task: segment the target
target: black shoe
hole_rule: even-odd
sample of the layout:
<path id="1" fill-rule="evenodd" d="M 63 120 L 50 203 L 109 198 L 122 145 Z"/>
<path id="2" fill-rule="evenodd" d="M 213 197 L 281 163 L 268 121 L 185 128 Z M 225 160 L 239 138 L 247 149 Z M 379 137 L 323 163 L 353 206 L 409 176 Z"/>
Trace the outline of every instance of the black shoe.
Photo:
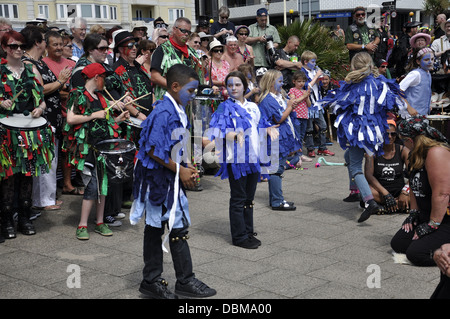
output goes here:
<path id="1" fill-rule="evenodd" d="M 190 297 L 199 298 L 208 297 L 212 296 L 216 294 L 216 290 L 215 290 L 211 288 L 201 281 L 195 278 L 194 279 L 185 284 L 180 284 L 182 283 L 177 282 L 175 286 L 175 293 L 186 297 Z"/>
<path id="2" fill-rule="evenodd" d="M 365 208 L 363 212 L 358 220 L 358 223 L 363 222 L 368 219 L 371 215 L 376 214 L 377 214 L 384 209 L 376 203 L 375 200 L 371 199 L 365 204 Z"/>
<path id="3" fill-rule="evenodd" d="M 14 227 L 14 223 L 11 221 L 4 221 L 6 222 L 2 222 L 1 228 L 1 232 L 2 236 L 6 239 L 11 239 L 16 238 L 16 232 Z"/>
<path id="4" fill-rule="evenodd" d="M 0 234 L 0 243 L 1 243 L 5 242 L 5 238 L 3 237 L 1 233 Z"/>
<path id="5" fill-rule="evenodd" d="M 261 244 L 261 242 L 255 238 L 253 238 L 249 236 L 249 237 L 244 240 L 244 241 L 234 244 L 235 246 L 247 249 L 257 249 Z"/>
<path id="6" fill-rule="evenodd" d="M 276 207 L 272 206 L 272 210 L 285 211 L 292 211 L 296 210 L 296 208 L 292 202 L 283 202 L 283 203 Z"/>
<path id="7" fill-rule="evenodd" d="M 249 235 L 249 238 L 259 246 L 261 246 L 261 241 L 254 236 L 257 236 L 257 233 L 252 233 L 254 234 Z"/>
<path id="8" fill-rule="evenodd" d="M 35 228 L 31 221 L 27 218 L 23 217 L 19 217 L 17 228 L 18 231 L 25 235 L 35 235 L 36 233 Z"/>
<path id="9" fill-rule="evenodd" d="M 150 284 L 144 281 L 141 282 L 139 289 L 140 292 L 145 295 L 153 299 L 178 299 L 178 296 L 171 292 L 167 287 L 167 283 L 168 282 L 163 279 L 154 282 Z"/>
<path id="10" fill-rule="evenodd" d="M 358 193 L 353 193 L 351 194 L 347 197 L 342 200 L 345 202 L 356 202 L 360 201 L 360 194 Z"/>

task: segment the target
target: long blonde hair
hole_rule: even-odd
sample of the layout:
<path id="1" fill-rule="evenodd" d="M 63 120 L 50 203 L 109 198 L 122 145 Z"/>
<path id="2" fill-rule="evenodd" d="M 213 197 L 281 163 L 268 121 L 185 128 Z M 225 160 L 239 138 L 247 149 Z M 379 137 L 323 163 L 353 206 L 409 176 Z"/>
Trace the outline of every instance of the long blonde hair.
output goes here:
<path id="1" fill-rule="evenodd" d="M 262 101 L 271 91 L 274 87 L 276 79 L 278 79 L 283 74 L 281 72 L 275 69 L 269 69 L 263 76 L 260 81 L 259 84 L 261 92 L 261 96 L 260 101 Z M 286 92 L 282 89 L 281 88 L 281 93 L 284 98 L 286 98 Z"/>
<path id="2" fill-rule="evenodd" d="M 371 74 L 372 74 L 376 77 L 380 76 L 379 75 L 378 71 L 374 64 L 371 56 L 366 52 L 359 52 L 352 58 L 351 63 L 351 73 L 350 71 L 344 80 L 348 83 L 358 83 Z"/>
<path id="3" fill-rule="evenodd" d="M 437 145 L 446 149 L 450 152 L 450 148 L 448 144 L 434 140 L 422 134 L 414 137 L 414 149 L 410 152 L 409 161 L 409 170 L 411 171 L 421 169 L 425 164 L 426 158 L 429 150 Z"/>

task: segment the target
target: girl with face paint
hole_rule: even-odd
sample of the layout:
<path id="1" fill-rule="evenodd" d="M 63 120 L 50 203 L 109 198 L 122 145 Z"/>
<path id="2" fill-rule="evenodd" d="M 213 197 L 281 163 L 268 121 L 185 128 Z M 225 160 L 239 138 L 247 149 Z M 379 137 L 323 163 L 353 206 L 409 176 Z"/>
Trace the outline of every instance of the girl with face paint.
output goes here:
<path id="1" fill-rule="evenodd" d="M 286 94 L 282 88 L 283 80 L 281 72 L 277 70 L 271 69 L 266 72 L 260 81 L 261 95 L 261 101 L 259 105 L 262 115 L 268 118 L 270 123 L 278 126 L 279 133 L 279 137 L 277 141 L 279 146 L 276 156 L 278 161 L 272 161 L 271 164 L 270 176 L 268 181 L 269 187 L 269 201 L 273 210 L 296 210 L 294 203 L 285 201 L 282 190 L 282 181 L 281 176 L 285 169 L 286 162 L 289 161 L 292 165 L 296 165 L 299 160 L 299 156 L 295 152 L 300 149 L 300 145 L 296 136 L 293 124 L 291 120 L 290 115 L 293 109 L 293 100 L 287 100 Z M 268 140 L 268 149 L 271 149 L 273 142 Z M 292 158 L 291 154 L 295 154 Z"/>
<path id="2" fill-rule="evenodd" d="M 400 89 L 405 92 L 406 98 L 410 105 L 415 108 L 418 114 L 422 115 L 426 115 L 430 114 L 431 108 L 431 97 L 432 93 L 431 86 L 432 83 L 430 70 L 433 70 L 434 58 L 434 52 L 429 48 L 425 48 L 421 49 L 416 49 L 413 54 L 412 63 L 410 66 L 412 69 L 400 83 Z"/>
<path id="3" fill-rule="evenodd" d="M 216 176 L 221 176 L 222 179 L 228 178 L 230 186 L 230 201 L 229 212 L 231 235 L 233 245 L 248 249 L 255 249 L 262 244 L 255 236 L 253 224 L 253 202 L 256 189 L 261 173 L 259 150 L 260 141 L 259 128 L 266 128 L 270 125 L 261 114 L 257 105 L 245 99 L 244 94 L 247 88 L 247 82 L 244 74 L 238 71 L 233 71 L 226 77 L 225 82 L 229 97 L 226 101 L 221 103 L 211 119 L 208 138 L 215 143 L 216 150 L 219 155 L 220 168 Z"/>

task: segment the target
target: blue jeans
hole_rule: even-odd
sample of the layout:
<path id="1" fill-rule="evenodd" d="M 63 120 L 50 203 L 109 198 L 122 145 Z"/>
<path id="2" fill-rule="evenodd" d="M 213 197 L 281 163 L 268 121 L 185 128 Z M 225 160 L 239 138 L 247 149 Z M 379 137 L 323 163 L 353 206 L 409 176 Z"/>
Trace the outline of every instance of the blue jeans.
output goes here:
<path id="1" fill-rule="evenodd" d="M 282 175 L 285 169 L 286 158 L 280 158 L 279 164 L 280 163 L 279 167 L 276 173 L 275 174 L 271 174 L 268 181 L 269 191 L 269 201 L 271 206 L 273 207 L 277 207 L 281 205 L 283 203 L 284 199 L 282 189 L 282 179 L 281 175 Z"/>
<path id="2" fill-rule="evenodd" d="M 344 156 L 347 166 L 349 174 L 350 184 L 350 189 L 359 189 L 363 201 L 367 201 L 373 199 L 373 195 L 371 191 L 370 187 L 365 177 L 362 167 L 365 151 L 358 147 L 351 147 L 346 150 Z"/>
<path id="3" fill-rule="evenodd" d="M 327 124 L 324 117 L 323 111 L 320 111 L 319 114 L 318 118 L 309 118 L 307 124 L 305 140 L 306 148 L 310 151 L 314 150 L 314 140 L 313 138 L 314 124 L 317 124 L 319 128 L 319 150 L 325 150 L 327 149 L 326 144 L 326 135 L 325 133 L 327 129 Z"/>
<path id="4" fill-rule="evenodd" d="M 305 137 L 307 127 L 308 123 L 308 119 L 300 118 L 296 118 L 293 120 L 293 124 L 295 131 L 295 133 L 298 138 L 300 144 L 300 148 L 302 148 L 303 148 L 303 141 Z M 302 153 L 303 153 L 303 149 L 302 149 Z"/>

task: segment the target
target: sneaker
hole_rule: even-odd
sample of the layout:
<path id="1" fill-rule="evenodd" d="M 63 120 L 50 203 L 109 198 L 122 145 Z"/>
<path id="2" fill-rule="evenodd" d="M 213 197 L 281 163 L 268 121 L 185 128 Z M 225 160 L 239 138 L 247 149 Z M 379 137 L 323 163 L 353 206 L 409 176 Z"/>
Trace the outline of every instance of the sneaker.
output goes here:
<path id="1" fill-rule="evenodd" d="M 118 227 L 122 225 L 122 222 L 117 220 L 112 216 L 105 216 L 104 219 L 104 223 L 108 225 L 109 226 L 114 227 Z"/>
<path id="2" fill-rule="evenodd" d="M 194 279 L 185 284 L 180 284 L 182 283 L 177 282 L 175 286 L 175 293 L 186 297 L 192 297 L 197 298 L 214 296 L 216 294 L 216 290 L 211 288 L 201 281 L 195 278 Z"/>
<path id="3" fill-rule="evenodd" d="M 345 202 L 356 202 L 360 201 L 360 194 L 358 193 L 351 193 L 351 194 L 342 200 Z"/>
<path id="4" fill-rule="evenodd" d="M 161 279 L 150 284 L 145 281 L 142 281 L 139 288 L 139 291 L 150 298 L 155 299 L 178 299 L 178 296 L 176 295 L 167 288 L 168 284 L 167 281 L 161 278 Z"/>
<path id="5" fill-rule="evenodd" d="M 255 249 L 259 247 L 260 245 L 257 241 L 253 240 L 253 238 L 250 236 L 243 241 L 232 245 L 239 247 L 247 249 Z"/>
<path id="6" fill-rule="evenodd" d="M 111 230 L 109 228 L 105 223 L 101 223 L 101 224 L 96 225 L 95 229 L 93 230 L 97 233 L 101 234 L 103 236 L 112 236 L 113 234 Z"/>
<path id="7" fill-rule="evenodd" d="M 312 162 L 313 160 L 313 159 L 305 155 L 302 155 L 301 158 L 302 161 L 305 162 Z"/>
<path id="8" fill-rule="evenodd" d="M 318 155 L 326 155 L 333 156 L 336 154 L 332 152 L 327 149 L 324 150 L 318 150 Z"/>
<path id="9" fill-rule="evenodd" d="M 317 155 L 315 154 L 314 150 L 308 152 L 308 157 L 313 158 Z"/>
<path id="10" fill-rule="evenodd" d="M 376 214 L 377 214 L 383 210 L 383 208 L 376 203 L 374 199 L 372 199 L 365 203 L 365 207 L 363 212 L 358 220 L 358 223 L 363 222 L 368 219 L 371 215 Z"/>
<path id="11" fill-rule="evenodd" d="M 76 235 L 77 239 L 82 240 L 88 240 L 89 238 L 89 234 L 87 230 L 87 227 L 78 227 L 76 231 Z"/>
<path id="12" fill-rule="evenodd" d="M 122 212 L 119 212 L 117 213 L 113 216 L 115 219 L 122 219 L 126 217 L 126 214 Z"/>
<path id="13" fill-rule="evenodd" d="M 271 206 L 272 210 L 285 211 L 291 211 L 296 210 L 296 207 L 292 204 L 294 203 L 284 202 L 277 206 L 278 207 Z"/>

